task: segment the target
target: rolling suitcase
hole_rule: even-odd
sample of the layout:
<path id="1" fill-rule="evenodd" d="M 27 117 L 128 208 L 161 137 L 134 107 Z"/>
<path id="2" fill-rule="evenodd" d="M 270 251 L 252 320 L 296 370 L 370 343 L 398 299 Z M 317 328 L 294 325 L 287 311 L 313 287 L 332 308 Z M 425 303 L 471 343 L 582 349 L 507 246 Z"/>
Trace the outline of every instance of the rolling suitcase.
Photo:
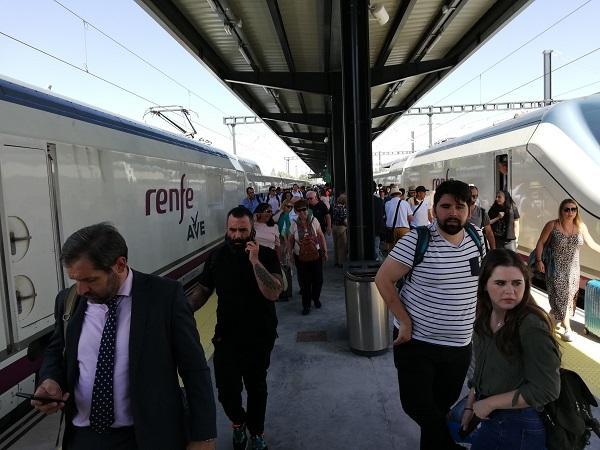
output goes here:
<path id="1" fill-rule="evenodd" d="M 584 306 L 585 326 L 584 330 L 586 334 L 591 333 L 600 337 L 600 280 L 589 280 L 586 286 L 584 301 Z"/>
<path id="2" fill-rule="evenodd" d="M 287 289 L 282 292 L 279 297 L 277 301 L 289 301 L 292 297 L 292 271 L 290 265 L 282 265 L 281 267 L 282 271 L 282 275 L 286 278 L 287 284 Z"/>

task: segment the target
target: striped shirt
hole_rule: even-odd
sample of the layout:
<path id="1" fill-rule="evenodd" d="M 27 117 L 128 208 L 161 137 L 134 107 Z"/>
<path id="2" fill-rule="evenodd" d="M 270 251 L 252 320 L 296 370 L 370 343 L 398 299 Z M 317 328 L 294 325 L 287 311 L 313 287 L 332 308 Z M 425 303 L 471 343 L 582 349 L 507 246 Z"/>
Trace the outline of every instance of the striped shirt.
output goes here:
<path id="1" fill-rule="evenodd" d="M 434 344 L 459 347 L 467 345 L 471 342 L 476 305 L 478 277 L 477 269 L 472 273 L 472 264 L 476 268 L 481 266 L 481 257 L 477 246 L 465 231 L 462 243 L 456 246 L 450 243 L 438 233 L 436 221 L 430 226 L 431 238 L 422 262 L 414 268 L 410 281 L 407 278 L 400 294 L 405 307 L 412 321 L 412 338 Z M 412 267 L 417 239 L 417 230 L 412 230 L 398 241 L 388 256 L 409 267 Z M 481 230 L 477 228 L 478 234 L 483 242 Z M 399 328 L 399 322 L 394 318 L 394 325 Z"/>

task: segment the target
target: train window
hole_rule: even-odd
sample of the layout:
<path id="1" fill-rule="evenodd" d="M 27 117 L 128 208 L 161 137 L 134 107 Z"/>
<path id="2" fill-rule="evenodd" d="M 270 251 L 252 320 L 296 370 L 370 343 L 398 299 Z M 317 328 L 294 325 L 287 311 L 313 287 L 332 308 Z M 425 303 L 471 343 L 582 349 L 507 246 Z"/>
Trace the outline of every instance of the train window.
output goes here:
<path id="1" fill-rule="evenodd" d="M 496 155 L 496 191 L 501 190 L 508 191 L 509 177 L 509 173 L 508 154 Z"/>

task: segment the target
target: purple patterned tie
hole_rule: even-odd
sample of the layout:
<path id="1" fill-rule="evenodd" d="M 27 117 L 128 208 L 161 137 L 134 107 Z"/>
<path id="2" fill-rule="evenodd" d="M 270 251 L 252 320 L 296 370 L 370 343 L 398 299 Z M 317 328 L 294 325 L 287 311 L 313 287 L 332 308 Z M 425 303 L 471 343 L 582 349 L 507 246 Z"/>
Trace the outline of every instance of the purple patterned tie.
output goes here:
<path id="1" fill-rule="evenodd" d="M 90 418 L 90 425 L 93 430 L 99 433 L 106 431 L 112 424 L 114 420 L 113 378 L 117 328 L 117 310 L 119 295 L 108 302 L 108 313 L 101 339 L 93 388 L 92 395 Z"/>

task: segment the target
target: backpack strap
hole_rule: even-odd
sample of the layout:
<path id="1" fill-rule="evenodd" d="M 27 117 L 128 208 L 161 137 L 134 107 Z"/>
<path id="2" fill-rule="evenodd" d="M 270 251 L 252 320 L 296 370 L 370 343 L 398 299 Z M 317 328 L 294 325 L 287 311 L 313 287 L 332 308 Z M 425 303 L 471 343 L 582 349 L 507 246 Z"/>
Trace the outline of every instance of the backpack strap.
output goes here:
<path id="1" fill-rule="evenodd" d="M 395 213 L 393 223 L 391 228 L 394 229 L 396 226 L 397 217 L 401 202 L 403 201 L 400 199 L 395 210 Z"/>
<path id="2" fill-rule="evenodd" d="M 69 290 L 65 299 L 62 320 L 63 318 L 63 338 L 65 345 L 63 348 L 63 357 L 65 356 L 66 346 L 66 338 L 67 328 L 69 321 L 78 302 L 79 297 L 77 293 L 76 285 L 74 285 L 69 288 Z"/>
<path id="3" fill-rule="evenodd" d="M 465 230 L 466 232 L 471 238 L 476 245 L 481 257 L 483 258 L 483 244 L 476 229 L 474 225 L 469 222 L 467 222 L 465 226 Z"/>
<path id="4" fill-rule="evenodd" d="M 412 273 L 417 265 L 419 265 L 423 260 L 429 244 L 431 238 L 431 234 L 429 226 L 420 226 L 416 228 L 417 232 L 417 242 L 415 247 L 415 251 L 413 259 L 413 264 L 409 272 L 406 277 L 409 281 L 411 279 Z"/>

